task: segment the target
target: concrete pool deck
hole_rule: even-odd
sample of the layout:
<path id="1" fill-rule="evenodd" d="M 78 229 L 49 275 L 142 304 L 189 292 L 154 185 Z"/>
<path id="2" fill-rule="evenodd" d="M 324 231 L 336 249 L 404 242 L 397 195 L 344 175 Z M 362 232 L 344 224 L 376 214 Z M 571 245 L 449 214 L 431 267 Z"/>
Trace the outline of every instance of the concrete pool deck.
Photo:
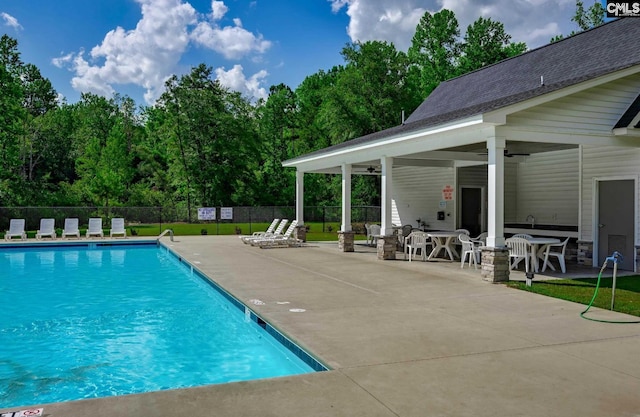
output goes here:
<path id="1" fill-rule="evenodd" d="M 262 249 L 243 244 L 236 236 L 178 236 L 173 243 L 166 237 L 161 241 L 254 310 L 258 314 L 329 366 L 331 371 L 288 377 L 44 405 L 44 415 L 52 417 L 175 416 L 400 416 L 640 416 L 640 324 L 607 324 L 583 320 L 579 315 L 584 306 L 484 282 L 473 268 L 460 269 L 459 263 L 380 261 L 372 251 L 356 245 L 356 253 L 340 253 L 335 243 L 311 243 L 302 248 Z M 633 317 L 601 310 L 592 310 L 591 317 L 618 320 L 638 320 Z M 255 305 L 250 300 L 260 300 L 265 304 Z"/>

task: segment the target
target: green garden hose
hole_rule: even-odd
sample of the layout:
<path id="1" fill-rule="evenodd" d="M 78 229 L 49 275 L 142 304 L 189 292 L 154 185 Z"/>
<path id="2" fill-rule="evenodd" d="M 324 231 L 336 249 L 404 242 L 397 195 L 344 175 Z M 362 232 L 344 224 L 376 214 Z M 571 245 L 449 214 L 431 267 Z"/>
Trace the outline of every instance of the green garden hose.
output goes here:
<path id="1" fill-rule="evenodd" d="M 580 313 L 580 316 L 585 319 L 598 322 L 606 323 L 625 324 L 629 324 L 640 323 L 640 321 L 615 321 L 599 319 L 590 318 L 585 316 L 585 315 L 591 307 L 597 295 L 601 280 L 602 273 L 606 269 L 608 262 L 609 258 L 606 259 L 599 273 L 597 282 L 593 297 L 587 307 L 584 311 Z M 618 262 L 615 259 L 614 262 Z"/>

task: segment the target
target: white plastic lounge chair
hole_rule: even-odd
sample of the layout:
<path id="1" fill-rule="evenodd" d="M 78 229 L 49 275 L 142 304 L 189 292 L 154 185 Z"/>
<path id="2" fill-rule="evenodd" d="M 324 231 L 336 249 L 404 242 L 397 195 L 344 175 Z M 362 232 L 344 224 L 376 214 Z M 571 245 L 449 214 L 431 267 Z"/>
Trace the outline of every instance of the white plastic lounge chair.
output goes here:
<path id="1" fill-rule="evenodd" d="M 86 232 L 86 238 L 88 238 L 93 236 L 97 236 L 101 238 L 104 238 L 104 233 L 102 227 L 102 218 L 90 218 L 89 221 L 88 228 Z"/>
<path id="2" fill-rule="evenodd" d="M 10 219 L 10 226 L 8 231 L 6 231 L 4 237 L 6 241 L 12 240 L 13 237 L 18 237 L 22 240 L 26 240 L 27 237 L 25 231 L 25 219 Z"/>
<path id="3" fill-rule="evenodd" d="M 51 218 L 44 218 L 40 220 L 40 227 L 36 234 L 36 239 L 40 240 L 44 237 L 50 237 L 56 240 L 57 236 L 55 229 L 55 219 Z"/>
<path id="4" fill-rule="evenodd" d="M 80 237 L 80 233 L 78 224 L 79 224 L 78 218 L 66 218 L 64 224 L 64 228 L 62 234 L 62 239 L 73 236 L 79 239 Z"/>
<path id="5" fill-rule="evenodd" d="M 240 237 L 243 241 L 245 244 L 249 243 L 251 239 L 255 239 L 265 235 L 266 234 L 272 234 L 277 225 L 280 220 L 281 219 L 275 218 L 269 226 L 266 231 L 261 231 L 255 232 L 251 235 L 247 236 L 242 236 Z"/>
<path id="6" fill-rule="evenodd" d="M 270 237 L 266 237 L 262 239 L 255 240 L 252 244 L 254 246 L 260 246 L 261 248 L 279 246 L 285 246 L 289 247 L 294 246 L 301 246 L 302 241 L 292 236 L 293 232 L 297 226 L 298 222 L 297 220 L 293 220 L 290 224 L 284 234 L 274 235 Z"/>
<path id="7" fill-rule="evenodd" d="M 274 236 L 281 235 L 284 229 L 287 225 L 289 223 L 288 219 L 283 219 L 272 233 L 265 233 L 261 235 L 255 237 L 251 236 L 247 236 L 243 241 L 244 243 L 248 243 L 253 245 L 256 241 L 263 239 L 270 238 Z"/>
<path id="8" fill-rule="evenodd" d="M 127 237 L 127 233 L 125 227 L 125 223 L 124 218 L 112 218 L 111 222 L 110 237 L 114 237 L 114 235 L 121 235 L 126 238 Z"/>

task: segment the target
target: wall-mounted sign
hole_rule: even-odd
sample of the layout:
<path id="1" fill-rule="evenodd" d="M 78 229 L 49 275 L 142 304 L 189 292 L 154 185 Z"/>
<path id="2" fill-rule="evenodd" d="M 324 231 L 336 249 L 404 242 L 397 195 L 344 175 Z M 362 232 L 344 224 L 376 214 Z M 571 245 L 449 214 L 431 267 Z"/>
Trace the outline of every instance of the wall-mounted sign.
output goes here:
<path id="1" fill-rule="evenodd" d="M 454 191 L 453 187 L 449 185 L 445 185 L 442 190 L 442 199 L 445 201 L 452 201 L 454 198 Z"/>
<path id="2" fill-rule="evenodd" d="M 198 220 L 216 220 L 216 209 L 214 208 L 208 207 L 210 208 L 198 208 Z"/>

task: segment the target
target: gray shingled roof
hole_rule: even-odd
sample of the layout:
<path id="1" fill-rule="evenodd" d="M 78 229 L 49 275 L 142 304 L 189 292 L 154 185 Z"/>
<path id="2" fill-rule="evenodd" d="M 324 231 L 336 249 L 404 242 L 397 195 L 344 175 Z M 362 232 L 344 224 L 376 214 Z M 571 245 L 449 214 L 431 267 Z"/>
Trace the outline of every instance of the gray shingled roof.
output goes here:
<path id="1" fill-rule="evenodd" d="M 637 44 L 640 37 L 640 18 L 621 18 L 598 27 L 578 34 L 441 83 L 402 125 L 364 136 L 313 152 L 303 156 L 318 155 L 352 147 L 431 126 L 489 112 L 617 71 L 640 64 L 640 49 Z M 541 75 L 545 81 L 541 86 Z"/>

